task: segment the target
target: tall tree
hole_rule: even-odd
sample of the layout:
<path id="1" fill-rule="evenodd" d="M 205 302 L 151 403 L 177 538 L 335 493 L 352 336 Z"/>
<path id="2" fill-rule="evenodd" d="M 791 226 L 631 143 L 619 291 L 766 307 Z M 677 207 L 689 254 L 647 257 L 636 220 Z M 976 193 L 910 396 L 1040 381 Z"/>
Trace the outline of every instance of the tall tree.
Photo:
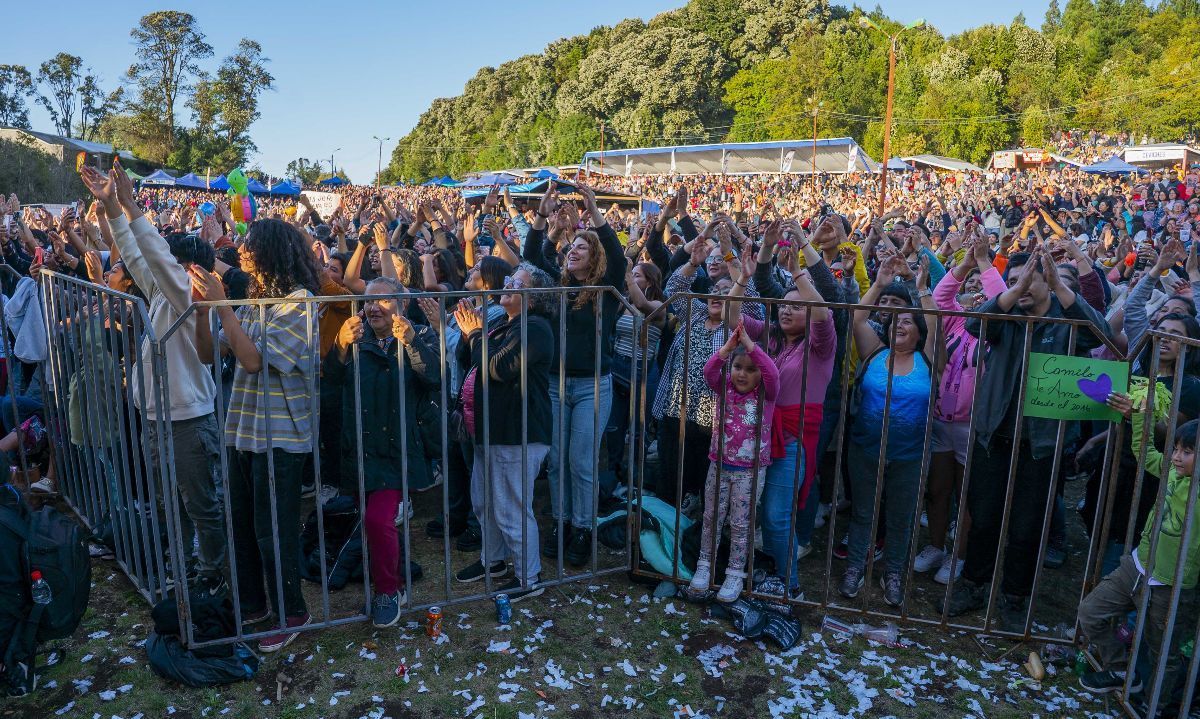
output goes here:
<path id="1" fill-rule="evenodd" d="M 160 113 L 167 136 L 162 139 L 168 150 L 174 147 L 174 133 L 176 129 L 176 110 L 178 101 L 191 90 L 193 80 L 202 73 L 198 62 L 213 56 L 213 48 L 208 44 L 195 19 L 191 14 L 177 11 L 159 11 L 143 16 L 136 27 L 131 30 L 137 61 L 128 70 L 127 76 L 140 90 L 140 102 L 144 109 Z"/>
<path id="2" fill-rule="evenodd" d="M 101 88 L 95 75 L 88 73 L 79 88 L 80 103 L 79 114 L 79 121 L 75 127 L 78 137 L 85 140 L 90 140 L 94 139 L 100 124 L 111 114 L 119 110 L 124 100 L 124 89 L 120 87 L 106 94 Z"/>
<path id="3" fill-rule="evenodd" d="M 299 180 L 306 186 L 314 185 L 318 182 L 321 175 L 320 163 L 301 157 L 289 162 L 284 173 L 287 178 L 294 178 Z"/>
<path id="4" fill-rule="evenodd" d="M 259 96 L 266 90 L 274 89 L 274 78 L 265 68 L 270 59 L 263 56 L 261 45 L 256 41 L 244 37 L 239 43 L 235 53 L 224 59 L 217 73 L 215 88 L 221 119 L 222 130 L 227 142 L 233 143 L 241 139 L 250 144 L 247 133 L 250 126 L 260 115 L 258 108 Z"/>
<path id="5" fill-rule="evenodd" d="M 37 83 L 46 90 L 38 95 L 38 101 L 46 109 L 59 135 L 69 136 L 72 130 L 77 100 L 76 96 L 84 82 L 81 58 L 64 52 L 60 52 L 52 58 L 42 63 L 39 67 Z"/>
<path id="6" fill-rule="evenodd" d="M 0 125 L 24 128 L 30 128 L 28 113 L 27 99 L 34 94 L 33 76 L 24 65 L 1 64 L 0 69 Z"/>

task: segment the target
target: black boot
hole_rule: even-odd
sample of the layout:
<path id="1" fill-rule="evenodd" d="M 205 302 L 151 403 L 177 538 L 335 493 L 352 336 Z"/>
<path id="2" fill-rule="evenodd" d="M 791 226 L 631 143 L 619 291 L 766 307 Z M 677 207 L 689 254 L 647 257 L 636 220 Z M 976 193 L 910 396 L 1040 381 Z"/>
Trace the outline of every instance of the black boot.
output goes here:
<path id="1" fill-rule="evenodd" d="M 551 526 L 550 530 L 544 534 L 542 545 L 542 556 L 551 559 L 556 559 L 559 554 L 559 525 L 556 520 Z M 562 543 L 564 547 L 568 546 L 572 540 L 572 530 L 571 525 L 563 523 L 563 536 Z"/>

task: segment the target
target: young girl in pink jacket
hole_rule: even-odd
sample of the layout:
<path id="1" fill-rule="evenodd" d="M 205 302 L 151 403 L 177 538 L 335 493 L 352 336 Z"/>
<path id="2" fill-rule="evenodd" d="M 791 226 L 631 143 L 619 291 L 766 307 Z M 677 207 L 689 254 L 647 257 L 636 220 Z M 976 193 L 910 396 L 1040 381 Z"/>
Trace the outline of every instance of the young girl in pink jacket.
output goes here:
<path id="1" fill-rule="evenodd" d="M 714 549 L 714 537 L 719 536 L 727 518 L 730 525 L 730 553 L 724 581 L 717 595 L 718 602 L 731 602 L 737 599 L 744 586 L 747 562 L 750 513 L 763 489 L 765 468 L 771 463 L 770 443 L 772 418 L 779 385 L 779 371 L 766 353 L 752 341 L 743 326 L 739 324 L 725 344 L 705 365 L 704 373 L 708 386 L 723 399 L 714 410 L 713 427 L 723 429 L 720 433 L 714 431 L 709 456 L 711 463 L 705 486 L 702 540 L 699 557 L 690 588 L 697 593 L 707 590 L 711 582 L 710 566 Z M 722 377 L 725 363 L 733 357 L 727 378 Z"/>

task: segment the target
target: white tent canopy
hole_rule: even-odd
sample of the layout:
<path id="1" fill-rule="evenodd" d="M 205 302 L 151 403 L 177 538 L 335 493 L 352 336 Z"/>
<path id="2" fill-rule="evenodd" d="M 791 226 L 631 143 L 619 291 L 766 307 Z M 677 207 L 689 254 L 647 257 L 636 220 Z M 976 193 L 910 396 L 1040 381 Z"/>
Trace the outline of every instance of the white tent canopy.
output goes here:
<path id="1" fill-rule="evenodd" d="M 955 172 L 984 172 L 983 168 L 966 161 L 947 157 L 928 154 L 923 154 L 901 158 L 906 162 L 920 166 Z"/>
<path id="2" fill-rule="evenodd" d="M 779 173 L 811 174 L 815 147 L 817 172 L 836 174 L 872 171 L 875 165 L 852 138 L 833 138 L 744 143 L 727 143 L 613 150 L 587 152 L 582 161 L 589 172 L 619 175 L 648 174 L 724 174 Z"/>
<path id="3" fill-rule="evenodd" d="M 1165 168 L 1180 164 L 1189 165 L 1194 162 L 1200 161 L 1200 151 L 1188 145 L 1179 143 L 1156 143 L 1152 144 L 1125 147 L 1121 154 L 1124 160 L 1131 164 L 1146 167 Z"/>

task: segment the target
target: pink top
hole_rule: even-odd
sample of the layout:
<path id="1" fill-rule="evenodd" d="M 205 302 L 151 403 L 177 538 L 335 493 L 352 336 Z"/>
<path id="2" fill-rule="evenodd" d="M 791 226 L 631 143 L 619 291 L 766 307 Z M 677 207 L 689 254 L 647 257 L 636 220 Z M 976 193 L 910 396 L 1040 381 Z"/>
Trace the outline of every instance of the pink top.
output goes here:
<path id="1" fill-rule="evenodd" d="M 774 359 L 780 375 L 780 387 L 777 403 L 782 406 L 797 406 L 803 404 L 823 404 L 832 376 L 837 343 L 835 325 L 830 312 L 824 320 L 811 322 L 809 329 L 811 334 L 798 344 L 782 348 Z M 752 339 L 760 341 L 767 325 L 764 321 L 744 314 L 741 321 Z M 806 373 L 805 354 L 809 354 Z"/>
<path id="2" fill-rule="evenodd" d="M 755 464 L 755 441 L 759 444 L 759 468 L 766 468 L 771 462 L 771 426 L 779 385 L 780 373 L 767 354 L 757 344 L 748 355 L 761 371 L 764 405 L 760 412 L 757 388 L 747 393 L 738 392 L 729 378 L 725 379 L 724 395 L 725 413 L 723 429 L 724 439 L 724 456 L 719 453 L 721 435 L 713 431 L 709 455 L 711 461 L 721 461 L 727 465 L 750 468 Z M 725 361 L 716 353 L 708 360 L 704 368 L 705 381 L 714 392 L 721 393 L 722 372 Z M 714 410 L 713 428 L 721 425 L 721 407 L 719 402 Z"/>
<path id="3" fill-rule="evenodd" d="M 970 421 L 977 367 L 977 349 L 979 340 L 965 330 L 966 318 L 960 316 L 942 317 L 945 342 L 948 355 L 934 409 L 934 417 L 945 422 Z M 957 295 L 962 284 L 951 271 L 946 273 L 932 293 L 937 309 L 960 312 L 965 310 L 957 300 Z M 990 300 L 1008 288 L 996 268 L 990 267 L 981 274 L 984 295 Z"/>

